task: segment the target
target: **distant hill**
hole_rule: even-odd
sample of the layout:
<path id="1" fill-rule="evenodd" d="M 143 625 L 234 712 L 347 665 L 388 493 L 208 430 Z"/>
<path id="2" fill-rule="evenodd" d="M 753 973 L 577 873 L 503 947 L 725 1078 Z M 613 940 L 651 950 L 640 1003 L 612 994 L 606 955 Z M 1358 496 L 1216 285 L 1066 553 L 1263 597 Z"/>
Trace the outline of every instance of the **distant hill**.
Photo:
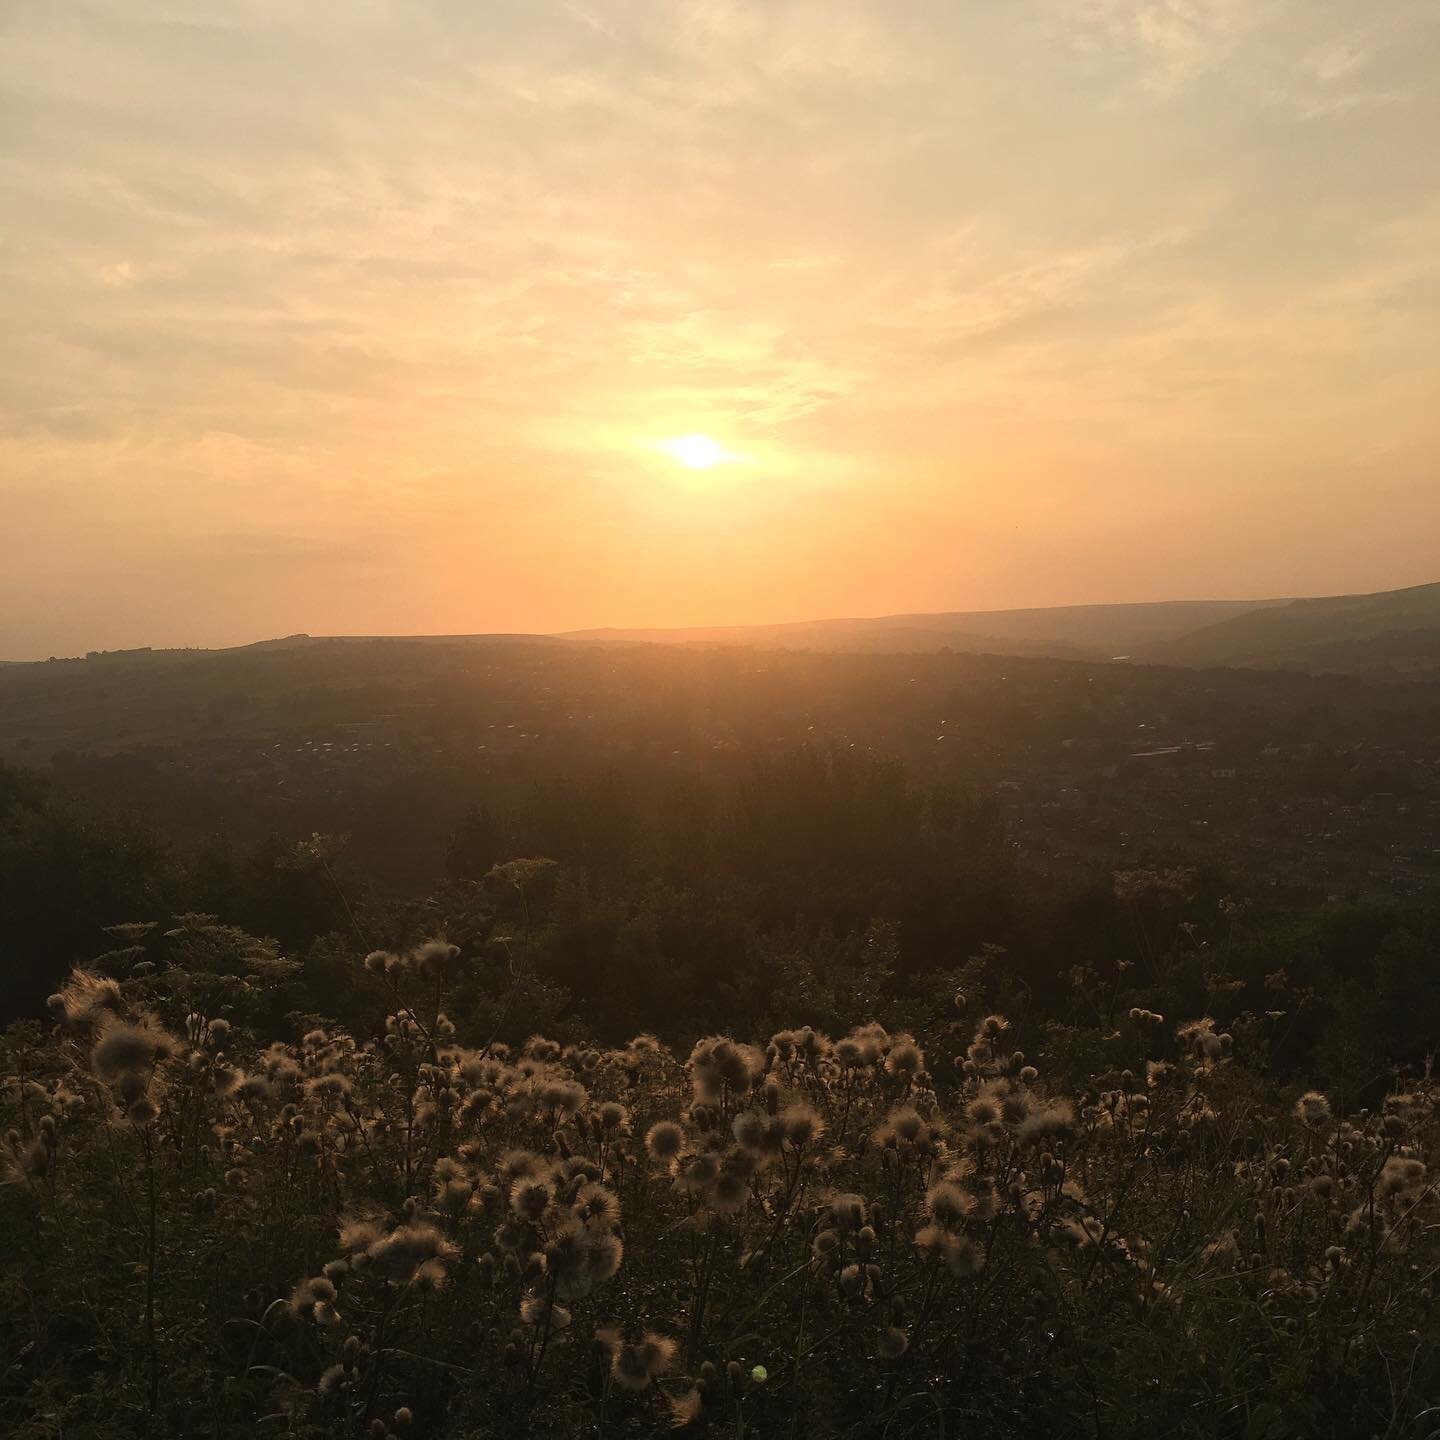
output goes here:
<path id="1" fill-rule="evenodd" d="M 556 634 L 492 633 L 391 636 L 313 636 L 302 633 L 229 648 L 93 652 L 84 660 L 60 661 L 61 666 L 168 668 L 178 663 L 246 656 L 332 654 L 370 647 L 673 645 L 868 654 L 968 653 L 1094 661 L 1120 659 L 1160 665 L 1274 669 L 1357 675 L 1386 679 L 1440 676 L 1440 582 L 1391 591 L 1307 599 L 1169 601 L 984 611 L 918 613 L 742 626 L 580 630 Z M 27 671 L 56 661 L 8 665 L 6 670 Z"/>
<path id="2" fill-rule="evenodd" d="M 515 643 L 550 643 L 556 638 L 544 634 L 520 632 L 496 632 L 467 634 L 361 635 L 312 636 L 306 632 L 232 648 L 247 651 L 309 648 L 347 644 L 372 644 L 378 642 L 433 645 L 479 644 L 484 645 Z"/>
<path id="3" fill-rule="evenodd" d="M 1296 600 L 1231 616 L 1184 634 L 1143 647 L 1135 658 L 1149 662 L 1203 667 L 1283 668 L 1311 672 L 1403 677 L 1440 674 L 1440 582 L 1391 591 Z"/>
<path id="4" fill-rule="evenodd" d="M 605 629 L 570 632 L 558 638 L 591 643 L 659 643 L 700 645 L 751 645 L 756 647 L 857 652 L 933 652 L 946 647 L 957 651 L 1007 653 L 1062 658 L 1109 659 L 1172 641 L 1188 633 L 1259 609 L 1288 603 L 1282 600 L 1183 601 L 984 611 L 908 614 L 871 618 L 837 619 L 769 625 L 667 629 Z"/>
<path id="5" fill-rule="evenodd" d="M 84 656 L 52 657 L 48 660 L 0 660 L 0 666 L 32 667 L 46 665 L 159 663 L 166 664 L 179 660 L 252 655 L 391 643 L 402 645 L 551 645 L 561 643 L 560 638 L 542 633 L 508 632 L 462 634 L 325 635 L 315 636 L 301 632 L 290 635 L 230 646 L 157 648 L 148 646 L 89 652 Z"/>

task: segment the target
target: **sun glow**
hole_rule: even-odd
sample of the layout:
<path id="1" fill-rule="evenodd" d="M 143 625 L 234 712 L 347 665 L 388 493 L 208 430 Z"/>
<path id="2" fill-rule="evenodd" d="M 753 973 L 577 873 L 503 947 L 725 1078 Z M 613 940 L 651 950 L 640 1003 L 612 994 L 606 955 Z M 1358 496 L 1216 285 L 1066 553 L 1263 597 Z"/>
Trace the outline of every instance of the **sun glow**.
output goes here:
<path id="1" fill-rule="evenodd" d="M 718 442 L 706 435 L 696 433 L 681 436 L 662 442 L 661 449 L 688 470 L 707 470 L 731 458 Z"/>

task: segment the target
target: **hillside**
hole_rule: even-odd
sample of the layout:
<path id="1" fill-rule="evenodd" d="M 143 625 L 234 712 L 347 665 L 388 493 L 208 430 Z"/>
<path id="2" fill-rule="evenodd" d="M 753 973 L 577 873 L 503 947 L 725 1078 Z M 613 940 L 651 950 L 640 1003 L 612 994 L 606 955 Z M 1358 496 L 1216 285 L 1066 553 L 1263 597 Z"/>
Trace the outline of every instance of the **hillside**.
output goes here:
<path id="1" fill-rule="evenodd" d="M 1147 646 L 1141 656 L 1148 661 L 1191 666 L 1282 668 L 1331 673 L 1413 675 L 1434 673 L 1440 666 L 1440 582 L 1393 591 L 1298 600 L 1228 617 L 1187 634 Z"/>
<path id="2" fill-rule="evenodd" d="M 1103 660 L 1175 639 L 1191 632 L 1256 610 L 1287 603 L 1282 600 L 1219 601 L 1215 600 L 1091 605 L 987 611 L 903 614 L 870 618 L 847 618 L 752 626 L 590 630 L 570 632 L 560 638 L 599 643 L 664 643 L 702 645 L 750 645 L 767 648 L 878 652 L 934 651 L 946 647 L 956 650 Z"/>

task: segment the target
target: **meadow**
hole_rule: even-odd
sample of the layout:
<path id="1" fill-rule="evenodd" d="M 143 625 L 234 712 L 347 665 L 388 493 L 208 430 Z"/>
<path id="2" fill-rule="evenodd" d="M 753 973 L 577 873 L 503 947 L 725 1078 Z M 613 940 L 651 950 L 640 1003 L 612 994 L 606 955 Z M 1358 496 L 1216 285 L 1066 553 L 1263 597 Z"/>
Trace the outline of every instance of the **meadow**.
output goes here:
<path id="1" fill-rule="evenodd" d="M 910 1028 L 873 1022 L 830 1036 L 808 1025 L 763 1035 L 704 1035 L 677 1051 L 649 1034 L 617 1046 L 507 1034 L 510 996 L 457 1024 L 446 1011 L 476 961 L 444 938 L 351 958 L 355 979 L 386 997 L 374 1034 L 318 1023 L 276 1039 L 272 1003 L 299 969 L 272 946 L 196 916 L 161 936 L 149 925 L 116 926 L 117 948 L 51 996 L 47 1021 L 17 1023 L 4 1038 L 3 1127 L 0 1423 L 13 1437 L 230 1436 L 737 1436 L 1423 1436 L 1440 1432 L 1434 1281 L 1440 1262 L 1436 1170 L 1440 1090 L 1424 1067 L 1356 1109 L 1270 1072 L 1267 1040 L 1282 1012 L 1235 1011 L 1236 984 L 1218 967 L 1207 976 L 1209 1007 L 1165 1015 L 1140 1003 L 1145 987 L 1122 965 L 1086 1022 L 1013 1023 L 991 1008 L 996 976 L 977 962 L 914 1010 Z"/>

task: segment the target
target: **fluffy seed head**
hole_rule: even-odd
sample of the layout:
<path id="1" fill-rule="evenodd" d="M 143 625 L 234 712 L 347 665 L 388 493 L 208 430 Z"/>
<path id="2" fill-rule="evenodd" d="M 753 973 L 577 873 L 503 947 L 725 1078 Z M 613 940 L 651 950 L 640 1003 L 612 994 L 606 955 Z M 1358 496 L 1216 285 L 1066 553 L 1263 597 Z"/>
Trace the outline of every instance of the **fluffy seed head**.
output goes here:
<path id="1" fill-rule="evenodd" d="M 143 1075 L 160 1062 L 175 1054 L 175 1046 L 170 1037 L 149 1023 L 134 1024 L 123 1021 L 114 1021 L 106 1026 L 91 1055 L 91 1067 L 100 1079 L 113 1082 L 128 1074 Z"/>
<path id="2" fill-rule="evenodd" d="M 680 1126 L 672 1121 L 661 1121 L 653 1125 L 647 1133 L 645 1142 L 648 1153 L 657 1161 L 664 1162 L 671 1161 L 679 1155 L 684 1143 L 684 1133 Z"/>

